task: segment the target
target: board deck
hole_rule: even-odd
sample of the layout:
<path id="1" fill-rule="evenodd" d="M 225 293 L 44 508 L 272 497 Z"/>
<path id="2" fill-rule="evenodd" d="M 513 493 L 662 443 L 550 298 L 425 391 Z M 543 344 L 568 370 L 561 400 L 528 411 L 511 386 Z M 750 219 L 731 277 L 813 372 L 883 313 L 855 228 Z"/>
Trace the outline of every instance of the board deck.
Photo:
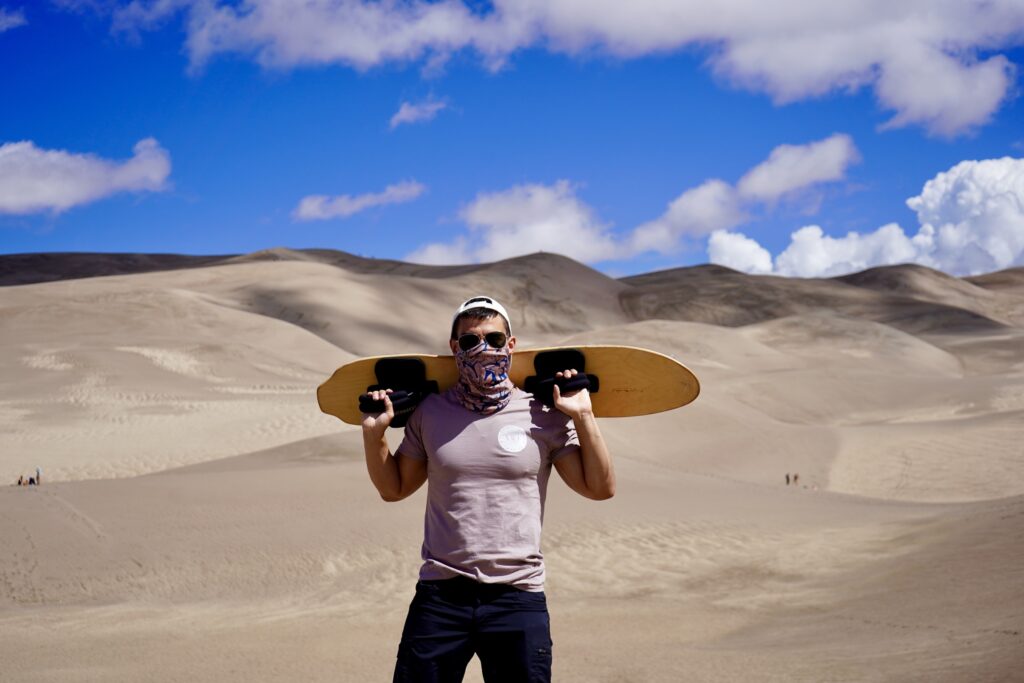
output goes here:
<path id="1" fill-rule="evenodd" d="M 516 386 L 523 387 L 527 376 L 534 374 L 534 357 L 541 352 L 570 348 L 578 350 L 586 357 L 586 373 L 599 376 L 599 390 L 590 397 L 597 417 L 624 417 L 650 414 L 678 408 L 695 400 L 700 390 L 699 381 L 689 369 L 671 357 L 649 350 L 625 346 L 582 345 L 569 347 L 552 347 L 515 351 L 512 358 L 511 379 Z M 444 391 L 457 381 L 458 375 L 453 355 L 406 354 L 363 358 L 342 366 L 316 390 L 321 411 L 335 416 L 349 424 L 361 424 L 362 415 L 358 407 L 358 397 L 377 381 L 374 371 L 377 361 L 383 358 L 417 358 L 425 364 L 427 379 L 438 381 L 439 390 Z"/>

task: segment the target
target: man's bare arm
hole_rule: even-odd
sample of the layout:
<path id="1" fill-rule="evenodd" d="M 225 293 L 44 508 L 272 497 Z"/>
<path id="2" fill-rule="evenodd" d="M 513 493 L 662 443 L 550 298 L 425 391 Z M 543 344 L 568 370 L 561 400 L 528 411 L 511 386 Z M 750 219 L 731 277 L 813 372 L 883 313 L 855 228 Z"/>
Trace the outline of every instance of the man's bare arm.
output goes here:
<path id="1" fill-rule="evenodd" d="M 393 407 L 385 390 L 370 394 L 376 400 L 385 400 L 386 412 L 374 415 L 364 414 L 362 430 L 367 468 L 371 481 L 384 501 L 394 502 L 404 499 L 413 493 L 425 482 L 427 475 L 426 461 L 397 455 L 391 454 L 386 437 L 386 430 L 394 416 Z"/>
<path id="2" fill-rule="evenodd" d="M 588 391 L 584 389 L 565 396 L 561 395 L 556 385 L 554 389 L 555 406 L 573 419 L 580 445 L 579 453 L 566 456 L 555 462 L 555 467 L 562 479 L 576 492 L 588 498 L 596 500 L 605 500 L 614 496 L 616 483 L 611 457 L 593 412 Z M 557 375 L 571 377 L 577 373 L 574 369 Z"/>

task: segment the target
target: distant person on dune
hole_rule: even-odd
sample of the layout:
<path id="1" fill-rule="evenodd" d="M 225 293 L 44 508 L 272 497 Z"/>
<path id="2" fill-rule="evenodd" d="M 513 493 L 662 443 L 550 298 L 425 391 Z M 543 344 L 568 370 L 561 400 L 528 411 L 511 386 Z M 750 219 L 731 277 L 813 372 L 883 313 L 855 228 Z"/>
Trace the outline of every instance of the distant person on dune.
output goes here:
<path id="1" fill-rule="evenodd" d="M 790 475 L 788 472 L 785 476 L 785 482 L 787 486 L 790 485 Z"/>
<path id="2" fill-rule="evenodd" d="M 554 388 L 555 409 L 546 407 L 513 385 L 509 376 L 515 342 L 505 308 L 489 297 L 475 297 L 460 305 L 452 322 L 449 344 L 459 372 L 459 382 L 442 394 L 429 394 L 408 419 L 402 444 L 392 456 L 384 434 L 395 414 L 386 390 L 370 392 L 373 399 L 385 401 L 386 412 L 363 415 L 362 429 L 369 478 L 385 501 L 399 501 L 428 482 L 421 570 L 399 645 L 394 681 L 459 682 L 474 653 L 480 658 L 484 681 L 550 682 L 552 645 L 544 587 L 545 567 L 540 547 L 542 518 L 549 475 L 553 467 L 570 488 L 589 499 L 602 500 L 614 495 L 615 478 L 610 455 L 595 419 L 587 389 L 564 395 Z M 558 377 L 572 377 L 576 370 L 565 370 Z"/>
<path id="3" fill-rule="evenodd" d="M 798 485 L 799 475 L 798 473 L 794 473 L 793 476 L 793 483 L 794 485 Z"/>

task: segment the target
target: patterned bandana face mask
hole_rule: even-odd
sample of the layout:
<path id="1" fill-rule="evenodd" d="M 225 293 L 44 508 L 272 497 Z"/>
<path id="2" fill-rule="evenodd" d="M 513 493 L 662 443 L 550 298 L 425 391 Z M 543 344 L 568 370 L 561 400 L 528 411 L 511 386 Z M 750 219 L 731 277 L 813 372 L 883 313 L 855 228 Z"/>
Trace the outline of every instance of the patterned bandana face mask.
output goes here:
<path id="1" fill-rule="evenodd" d="M 497 349 L 489 346 L 484 339 L 476 346 L 466 351 L 460 350 L 454 355 L 460 378 L 453 388 L 454 397 L 467 409 L 485 415 L 494 413 L 505 407 L 510 400 L 513 385 L 509 377 L 511 361 L 511 350 L 506 346 Z"/>

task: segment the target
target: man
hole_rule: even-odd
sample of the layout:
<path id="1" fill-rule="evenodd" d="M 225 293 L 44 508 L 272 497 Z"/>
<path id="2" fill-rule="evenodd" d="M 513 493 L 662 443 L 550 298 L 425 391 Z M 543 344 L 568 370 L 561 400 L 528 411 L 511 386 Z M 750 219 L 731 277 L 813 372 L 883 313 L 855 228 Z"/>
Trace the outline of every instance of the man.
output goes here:
<path id="1" fill-rule="evenodd" d="M 367 467 L 371 481 L 386 502 L 403 500 L 428 481 L 427 500 L 420 577 L 402 635 L 393 681 L 461 682 L 468 661 L 477 653 L 486 682 L 548 682 L 551 675 L 551 638 L 543 585 L 545 576 L 540 540 L 546 488 L 552 465 L 569 487 L 585 497 L 601 501 L 614 495 L 615 477 L 610 457 L 593 412 L 587 389 L 564 395 L 554 389 L 554 408 L 547 408 L 511 383 L 509 374 L 515 342 L 506 310 L 491 297 L 473 297 L 460 306 L 453 319 L 449 343 L 460 378 L 447 392 L 428 396 L 409 418 L 401 445 L 392 456 L 384 434 L 395 413 L 385 390 L 371 392 L 371 398 L 385 401 L 385 413 L 364 415 L 362 426 Z M 558 377 L 572 377 L 576 370 L 565 370 Z"/>

